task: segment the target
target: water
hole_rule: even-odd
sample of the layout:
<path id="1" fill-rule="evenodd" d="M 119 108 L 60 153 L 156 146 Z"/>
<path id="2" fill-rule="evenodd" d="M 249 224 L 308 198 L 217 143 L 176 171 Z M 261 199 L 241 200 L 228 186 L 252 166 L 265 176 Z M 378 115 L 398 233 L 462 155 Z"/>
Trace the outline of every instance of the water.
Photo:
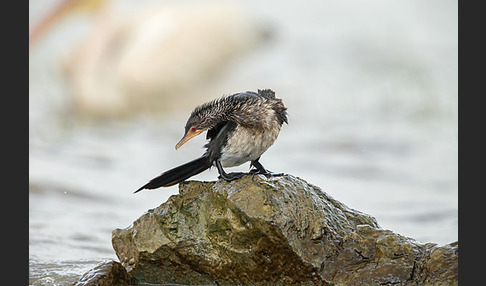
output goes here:
<path id="1" fill-rule="evenodd" d="M 72 98 L 60 65 L 65 54 L 76 45 L 76 40 L 87 31 L 90 18 L 72 17 L 56 28 L 30 54 L 29 134 L 29 280 L 32 285 L 71 285 L 84 273 L 105 259 L 117 259 L 111 245 L 111 231 L 116 228 L 125 228 L 146 211 L 166 201 L 169 196 L 177 193 L 177 186 L 155 191 L 144 191 L 134 195 L 133 191 L 161 172 L 198 156 L 203 152 L 204 136 L 195 137 L 176 152 L 173 145 L 181 138 L 186 119 L 193 107 L 209 98 L 240 91 L 271 87 L 289 108 L 289 125 L 284 126 L 275 144 L 262 156 L 261 163 L 272 171 L 290 173 L 320 187 L 329 194 L 347 205 L 376 217 L 381 227 L 424 242 L 449 243 L 458 239 L 457 200 L 458 185 L 457 172 L 457 3 L 450 1 L 378 1 L 335 3 L 307 3 L 272 1 L 246 1 L 239 4 L 256 20 L 266 25 L 272 32 L 272 39 L 231 62 L 201 88 L 200 97 L 171 99 L 190 103 L 159 114 L 141 114 L 120 120 L 102 121 L 86 120 L 72 112 Z M 31 3 L 31 24 L 45 11 L 47 4 Z M 213 169 L 193 178 L 199 180 L 215 180 L 218 173 Z M 230 171 L 247 171 L 249 166 L 241 166 Z"/>

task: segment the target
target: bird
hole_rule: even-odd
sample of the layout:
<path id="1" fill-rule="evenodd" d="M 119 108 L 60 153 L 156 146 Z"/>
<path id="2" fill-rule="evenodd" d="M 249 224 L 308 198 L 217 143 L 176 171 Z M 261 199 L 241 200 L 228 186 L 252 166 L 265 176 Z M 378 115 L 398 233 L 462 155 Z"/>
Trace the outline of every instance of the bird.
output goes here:
<path id="1" fill-rule="evenodd" d="M 274 173 L 264 168 L 259 161 L 261 156 L 276 141 L 283 123 L 288 124 L 287 109 L 281 99 L 275 97 L 275 92 L 270 89 L 258 89 L 257 92 L 247 91 L 224 96 L 198 106 L 192 111 L 186 123 L 183 137 L 175 146 L 176 150 L 192 138 L 206 131 L 206 139 L 210 141 L 204 145 L 207 149 L 202 156 L 189 162 L 164 172 L 147 183 L 133 193 L 136 193 L 144 189 L 150 190 L 162 187 L 167 187 L 177 184 L 214 166 L 217 168 L 219 174 L 218 178 L 227 181 L 231 181 L 242 178 L 246 173 L 240 172 L 226 173 L 223 168 L 238 166 L 250 161 L 250 169 L 249 174 L 262 174 L 268 176 L 275 176 L 284 175 L 280 173 Z"/>

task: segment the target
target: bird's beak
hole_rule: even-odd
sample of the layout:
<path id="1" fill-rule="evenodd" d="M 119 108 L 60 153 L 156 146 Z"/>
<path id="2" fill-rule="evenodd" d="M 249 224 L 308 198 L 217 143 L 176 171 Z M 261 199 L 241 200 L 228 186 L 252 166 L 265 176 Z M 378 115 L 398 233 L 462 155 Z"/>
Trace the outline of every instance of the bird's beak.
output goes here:
<path id="1" fill-rule="evenodd" d="M 176 150 L 178 149 L 184 144 L 192 138 L 198 135 L 204 131 L 204 130 L 197 129 L 194 131 L 191 129 L 189 129 L 182 139 L 176 144 L 175 148 Z"/>

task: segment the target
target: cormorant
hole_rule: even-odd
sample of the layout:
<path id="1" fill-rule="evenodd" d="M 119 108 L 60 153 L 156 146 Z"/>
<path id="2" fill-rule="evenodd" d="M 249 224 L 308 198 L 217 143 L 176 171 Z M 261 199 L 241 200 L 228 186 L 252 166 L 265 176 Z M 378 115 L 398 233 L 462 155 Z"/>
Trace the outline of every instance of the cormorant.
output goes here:
<path id="1" fill-rule="evenodd" d="M 204 146 L 208 148 L 202 156 L 187 163 L 169 170 L 154 178 L 138 189 L 135 193 L 143 189 L 152 189 L 171 186 L 181 182 L 214 166 L 218 167 L 219 177 L 227 181 L 241 178 L 245 173 L 226 173 L 223 168 L 238 166 L 249 161 L 254 168 L 249 172 L 253 174 L 279 175 L 266 170 L 259 161 L 260 157 L 275 141 L 284 122 L 288 123 L 286 108 L 281 99 L 275 98 L 275 92 L 269 89 L 264 89 L 257 92 L 247 91 L 222 97 L 196 107 L 187 121 L 183 138 L 175 146 L 176 150 L 189 140 L 207 130 L 206 139 L 211 140 Z"/>

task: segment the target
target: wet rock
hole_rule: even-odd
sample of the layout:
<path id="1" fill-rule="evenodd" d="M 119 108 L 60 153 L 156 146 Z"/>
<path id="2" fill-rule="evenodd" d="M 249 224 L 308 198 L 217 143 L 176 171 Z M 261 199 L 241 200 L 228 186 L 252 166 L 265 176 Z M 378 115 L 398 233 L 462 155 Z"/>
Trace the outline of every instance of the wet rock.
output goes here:
<path id="1" fill-rule="evenodd" d="M 74 286 L 111 286 L 118 285 L 116 286 L 132 285 L 131 277 L 127 272 L 125 268 L 118 262 L 114 261 L 104 261 L 99 264 L 94 268 L 84 274 L 78 281 Z"/>
<path id="2" fill-rule="evenodd" d="M 113 230 L 112 242 L 118 258 L 136 283 L 214 285 L 385 285 L 391 284 L 406 285 L 458 285 L 458 243 L 442 246 L 430 243 L 425 244 L 381 228 L 373 217 L 347 207 L 318 188 L 298 178 L 289 175 L 271 178 L 247 175 L 240 180 L 229 182 L 203 182 L 191 181 L 180 184 L 180 194 L 170 197 L 165 203 L 143 215 L 127 228 Z"/>

